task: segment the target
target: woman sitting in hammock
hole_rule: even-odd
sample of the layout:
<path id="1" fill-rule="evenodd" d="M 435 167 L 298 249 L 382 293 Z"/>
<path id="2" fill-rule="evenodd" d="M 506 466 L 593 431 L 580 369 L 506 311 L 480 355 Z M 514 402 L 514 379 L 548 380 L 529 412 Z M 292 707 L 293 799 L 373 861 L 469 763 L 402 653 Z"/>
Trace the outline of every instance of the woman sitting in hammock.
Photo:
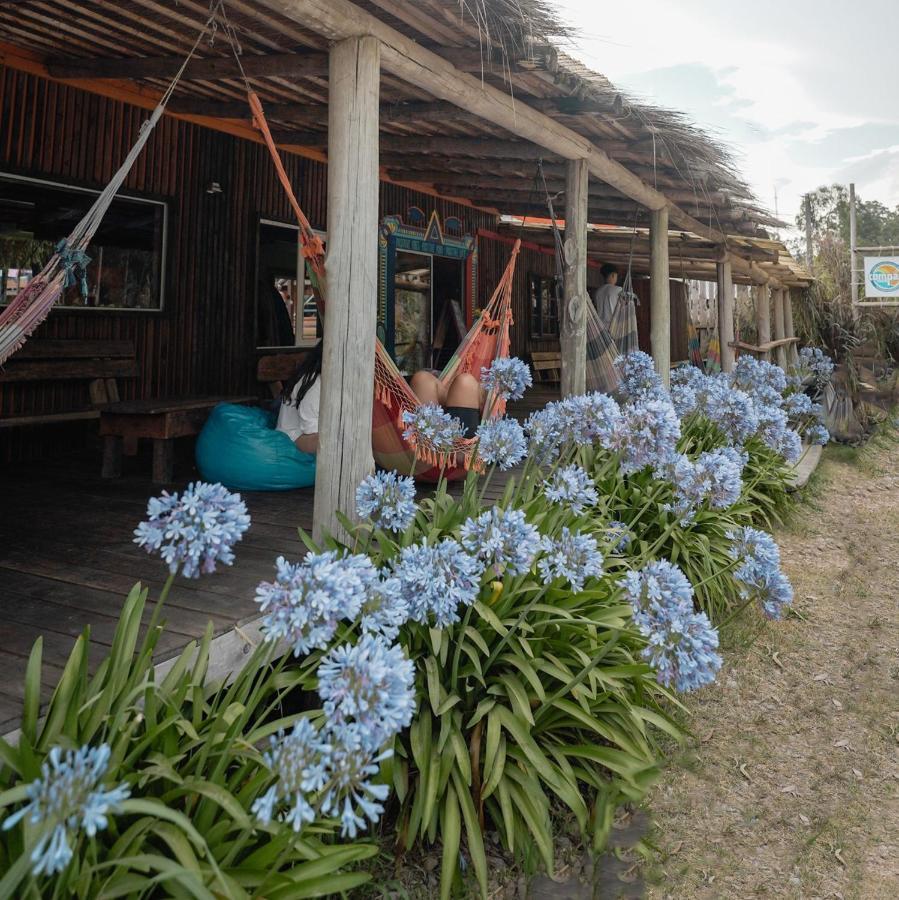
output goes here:
<path id="1" fill-rule="evenodd" d="M 286 387 L 282 395 L 276 428 L 288 435 L 300 451 L 313 454 L 317 453 L 319 440 L 318 427 L 322 363 L 322 340 L 308 353 L 298 368 L 293 384 Z M 444 408 L 447 413 L 461 421 L 464 435 L 473 437 L 480 423 L 482 409 L 486 396 L 477 379 L 468 373 L 459 373 L 449 385 L 442 384 L 435 374 L 425 369 L 414 374 L 410 381 L 411 388 L 423 405 L 435 403 Z"/>

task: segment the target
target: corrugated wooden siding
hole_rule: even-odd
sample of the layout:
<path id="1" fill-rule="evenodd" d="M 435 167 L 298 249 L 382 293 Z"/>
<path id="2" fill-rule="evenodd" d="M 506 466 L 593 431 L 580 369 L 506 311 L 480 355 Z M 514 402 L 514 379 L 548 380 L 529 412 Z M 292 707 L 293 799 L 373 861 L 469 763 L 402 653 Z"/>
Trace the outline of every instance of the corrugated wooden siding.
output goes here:
<path id="1" fill-rule="evenodd" d="M 672 363 L 688 360 L 688 329 L 689 313 L 686 300 L 686 285 L 680 281 L 670 280 L 671 334 L 670 350 Z M 646 277 L 638 277 L 633 280 L 634 290 L 640 301 L 637 307 L 638 333 L 640 349 L 647 353 L 651 351 L 650 336 L 650 279 Z"/>
<path id="2" fill-rule="evenodd" d="M 255 250 L 257 221 L 260 215 L 287 222 L 293 219 L 264 146 L 172 119 L 163 117 L 126 182 L 126 190 L 169 203 L 165 304 L 163 312 L 117 312 L 54 310 L 37 335 L 52 338 L 133 340 L 141 375 L 120 385 L 123 399 L 211 394 L 244 394 L 255 390 Z M 102 189 L 126 154 L 147 114 L 145 110 L 0 66 L 0 170 Z M 86 383 L 0 384 L 0 416 L 44 414 L 88 406 Z M 34 429 L 6 429 L 0 433 L 0 460 L 34 455 L 96 432 L 95 423 L 81 426 Z M 410 205 L 460 217 L 470 232 L 496 224 L 493 216 L 386 183 L 381 190 L 382 214 L 404 214 Z M 315 227 L 326 228 L 327 171 L 321 163 L 290 156 L 284 160 L 303 207 Z M 211 180 L 221 184 L 222 194 L 210 195 L 204 191 Z"/>

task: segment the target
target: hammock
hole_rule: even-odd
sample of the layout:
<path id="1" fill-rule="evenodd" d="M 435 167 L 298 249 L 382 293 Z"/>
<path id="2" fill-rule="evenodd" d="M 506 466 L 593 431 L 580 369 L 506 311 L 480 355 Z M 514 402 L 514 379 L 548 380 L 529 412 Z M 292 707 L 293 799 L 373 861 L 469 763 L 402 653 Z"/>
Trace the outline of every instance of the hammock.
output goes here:
<path id="1" fill-rule="evenodd" d="M 621 291 L 619 293 L 613 312 L 609 328 L 610 335 L 616 345 L 618 354 L 625 356 L 639 349 L 639 342 L 636 309 L 636 305 L 639 301 L 636 295 L 630 290 L 630 273 L 628 273 Z"/>
<path id="2" fill-rule="evenodd" d="M 87 250 L 108 209 L 124 182 L 162 115 L 184 71 L 214 19 L 214 13 L 207 20 L 190 51 L 148 119 L 142 124 L 136 141 L 118 170 L 70 235 L 58 243 L 52 256 L 42 269 L 0 314 L 0 367 L 25 343 L 28 338 L 44 320 L 67 288 L 78 285 L 85 296 L 88 292 L 86 270 L 90 260 Z"/>
<path id="3" fill-rule="evenodd" d="M 612 394 L 618 391 L 621 381 L 621 373 L 615 362 L 619 354 L 619 349 L 609 330 L 602 321 L 592 302 L 586 303 L 586 390 Z"/>
<path id="4" fill-rule="evenodd" d="M 442 473 L 447 480 L 459 480 L 475 462 L 476 437 L 460 439 L 448 453 L 437 456 L 422 448 L 416 451 L 404 437 L 403 413 L 414 410 L 420 403 L 379 339 L 375 336 L 375 374 L 372 437 L 374 458 L 380 467 L 413 474 L 424 480 L 437 481 Z M 438 379 L 446 386 L 459 374 L 468 373 L 479 379 L 482 367 L 489 367 L 495 359 L 508 356 L 510 347 L 511 297 L 514 271 L 521 240 L 515 243 L 505 271 L 490 301 L 462 342 Z M 317 304 L 323 317 L 326 297 L 324 247 L 299 205 L 273 139 L 258 96 L 248 86 L 248 99 L 255 125 L 261 133 L 271 156 L 280 181 L 298 222 L 301 247 Z M 505 403 L 490 392 L 482 412 L 482 421 L 505 413 Z"/>

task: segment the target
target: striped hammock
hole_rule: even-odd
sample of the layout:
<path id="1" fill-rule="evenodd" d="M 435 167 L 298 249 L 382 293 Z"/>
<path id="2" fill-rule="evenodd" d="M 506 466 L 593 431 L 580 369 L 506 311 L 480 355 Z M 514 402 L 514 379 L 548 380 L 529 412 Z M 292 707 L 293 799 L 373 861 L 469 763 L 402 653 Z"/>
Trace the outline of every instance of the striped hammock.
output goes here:
<path id="1" fill-rule="evenodd" d="M 615 362 L 619 354 L 619 349 L 610 331 L 603 322 L 593 303 L 588 301 L 586 308 L 586 390 L 612 394 L 617 393 L 621 380 L 621 373 Z"/>
<path id="2" fill-rule="evenodd" d="M 137 139 L 120 167 L 69 236 L 58 243 L 52 256 L 42 269 L 0 314 L 0 367 L 25 343 L 28 338 L 45 319 L 67 288 L 80 284 L 83 294 L 87 294 L 86 268 L 90 262 L 87 250 L 106 213 L 163 114 L 170 98 L 214 17 L 210 15 L 190 51 L 148 119 L 142 123 Z"/>
<path id="3" fill-rule="evenodd" d="M 422 480 L 435 481 L 442 475 L 449 480 L 459 480 L 474 464 L 475 438 L 459 439 L 448 453 L 438 456 L 421 448 L 414 448 L 404 437 L 403 414 L 416 408 L 420 403 L 381 342 L 375 336 L 375 374 L 372 437 L 374 459 L 381 467 L 414 474 Z M 440 375 L 440 382 L 448 385 L 458 374 L 468 373 L 480 379 L 481 368 L 490 366 L 495 359 L 508 356 L 510 347 L 511 295 L 515 266 L 521 242 L 516 241 L 505 271 L 491 299 Z M 320 312 L 324 315 L 326 292 L 324 247 L 298 202 L 270 131 L 260 100 L 254 92 L 248 91 L 248 99 L 254 121 L 269 151 L 279 179 L 299 225 L 299 239 L 307 270 Z M 491 392 L 487 397 L 482 413 L 482 421 L 503 415 L 506 403 Z"/>

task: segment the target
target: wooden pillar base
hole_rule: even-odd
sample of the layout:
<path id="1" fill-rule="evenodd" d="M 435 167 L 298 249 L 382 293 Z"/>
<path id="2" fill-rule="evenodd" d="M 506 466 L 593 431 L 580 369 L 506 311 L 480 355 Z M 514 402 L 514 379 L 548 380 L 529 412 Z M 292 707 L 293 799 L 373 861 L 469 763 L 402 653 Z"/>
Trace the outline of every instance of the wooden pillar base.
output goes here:
<path id="1" fill-rule="evenodd" d="M 101 477 L 105 479 L 119 478 L 122 473 L 122 438 L 114 435 L 106 435 L 103 439 L 103 452 L 101 473 Z"/>
<path id="2" fill-rule="evenodd" d="M 174 479 L 174 442 L 170 439 L 153 439 L 153 448 L 152 479 L 155 484 L 170 484 Z"/>

